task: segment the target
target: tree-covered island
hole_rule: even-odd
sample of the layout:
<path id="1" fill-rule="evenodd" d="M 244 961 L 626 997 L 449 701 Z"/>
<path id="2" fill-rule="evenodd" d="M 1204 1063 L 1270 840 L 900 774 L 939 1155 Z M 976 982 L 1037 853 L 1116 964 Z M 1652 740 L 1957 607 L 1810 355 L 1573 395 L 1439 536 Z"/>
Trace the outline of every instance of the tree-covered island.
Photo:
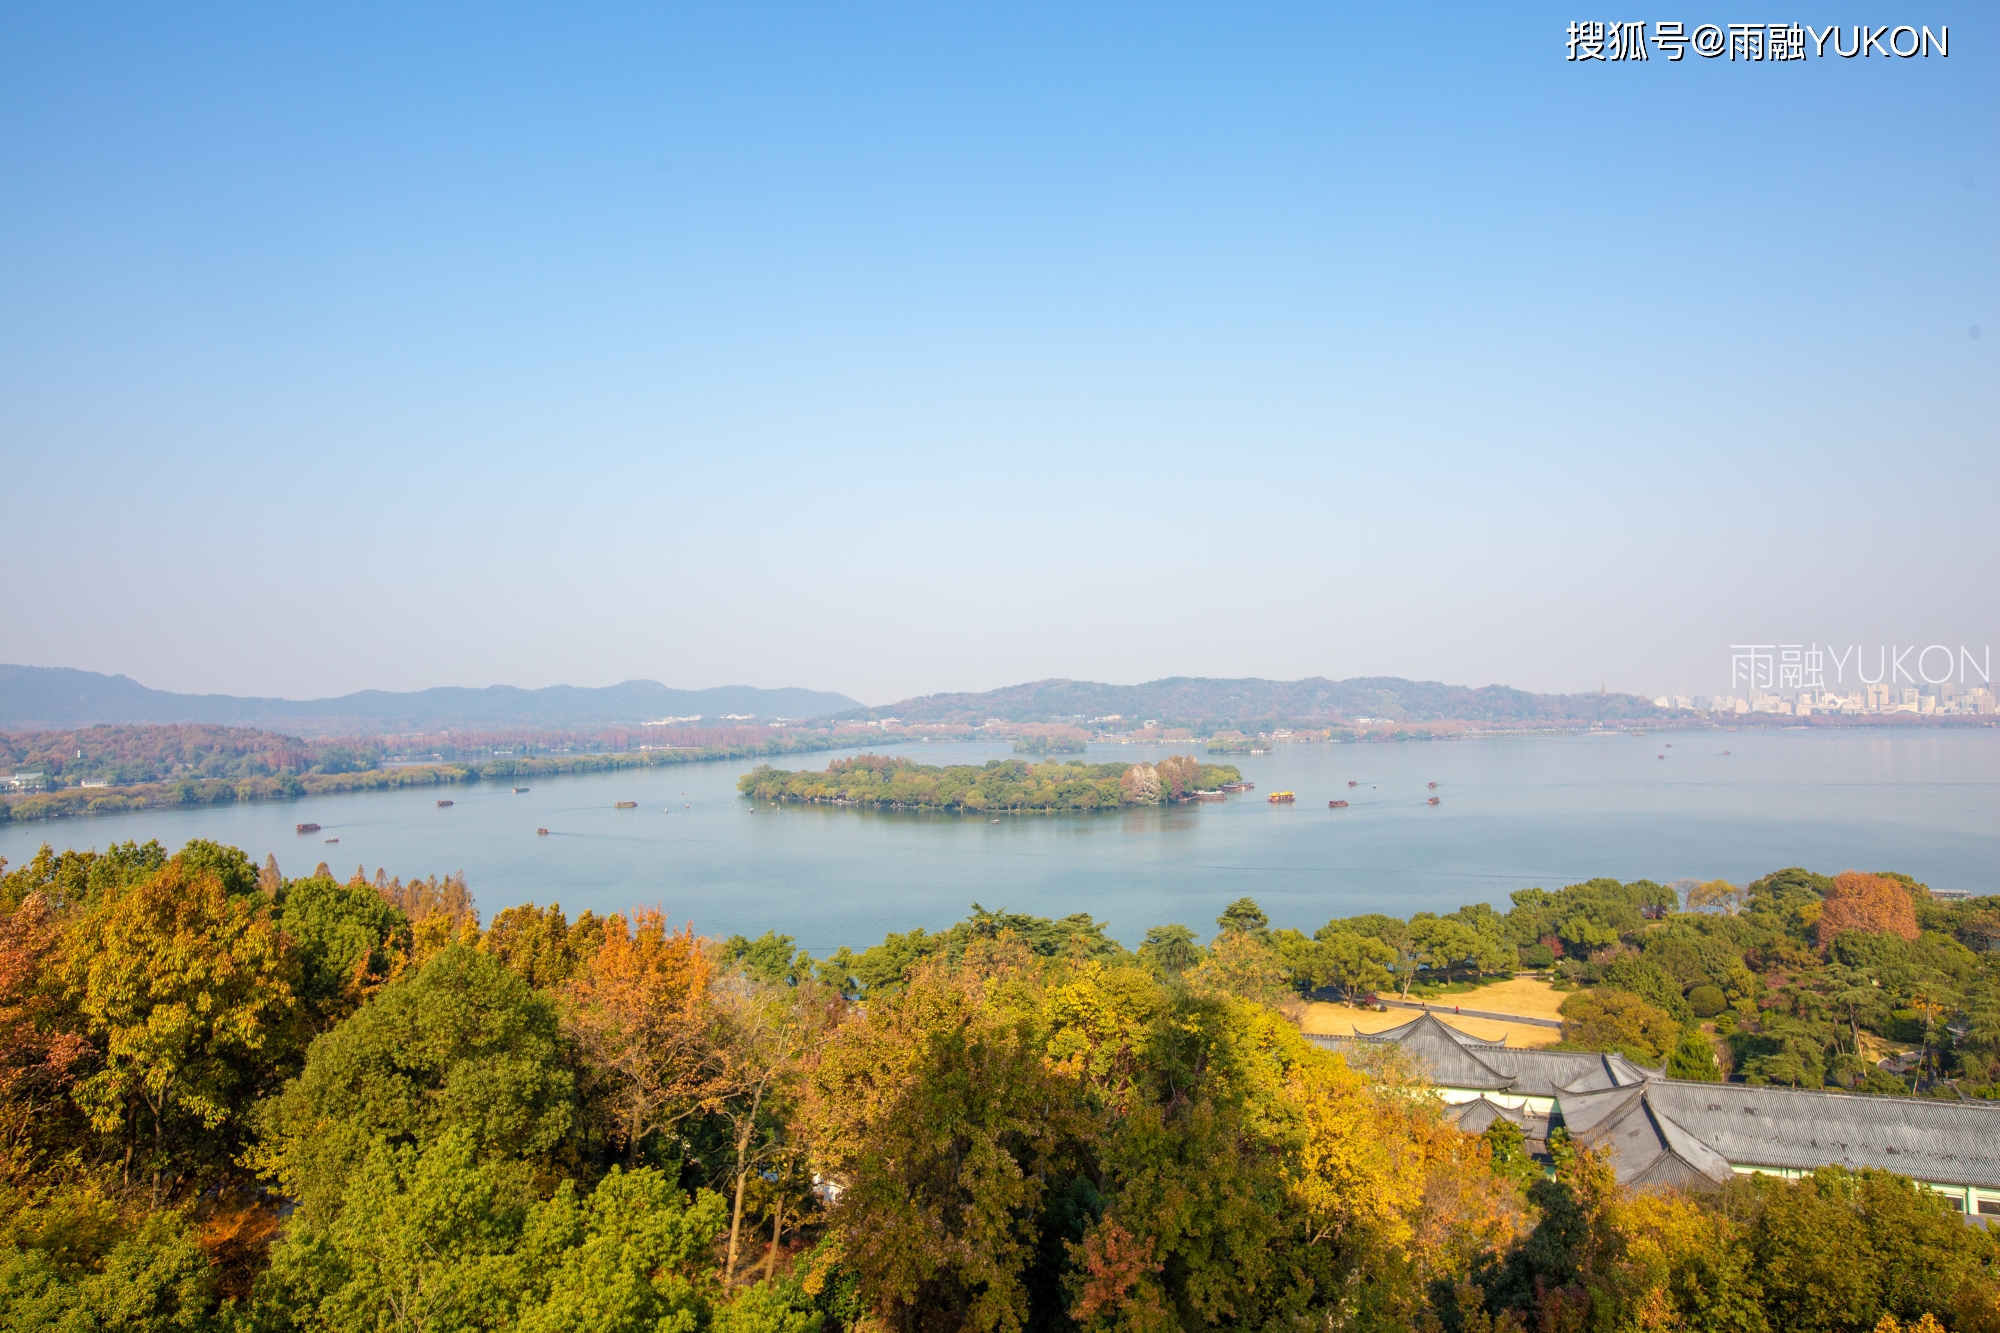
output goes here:
<path id="1" fill-rule="evenodd" d="M 1037 811 L 1109 809 L 1176 802 L 1242 779 L 1235 766 L 1202 764 L 1191 755 L 1173 756 L 1154 764 L 1091 764 L 1078 761 L 1033 763 L 1021 760 L 991 760 L 982 765 L 927 766 L 903 758 L 870 755 L 835 761 L 823 772 L 777 770 L 763 764 L 738 780 L 740 793 L 761 800 L 962 811 Z"/>

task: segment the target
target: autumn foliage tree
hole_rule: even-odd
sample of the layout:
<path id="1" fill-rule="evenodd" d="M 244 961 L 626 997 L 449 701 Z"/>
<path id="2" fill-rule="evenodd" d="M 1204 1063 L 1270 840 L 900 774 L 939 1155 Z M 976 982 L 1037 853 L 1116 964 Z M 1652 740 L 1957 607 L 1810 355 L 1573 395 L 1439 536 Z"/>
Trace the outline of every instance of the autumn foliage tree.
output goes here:
<path id="1" fill-rule="evenodd" d="M 37 891 L 10 912 L 0 908 L 0 1147 L 16 1149 L 44 1117 L 57 1113 L 93 1050 L 62 1003 L 60 990 L 50 981 L 62 947 L 61 920 L 48 899 Z"/>
<path id="2" fill-rule="evenodd" d="M 191 1158 L 228 1144 L 228 1131 L 239 1130 L 255 1097 L 274 1088 L 277 1075 L 299 1047 L 298 965 L 289 940 L 272 922 L 262 895 L 229 895 L 216 874 L 192 871 L 177 857 L 152 876 L 106 897 L 67 929 L 62 966 L 68 997 L 101 1051 L 100 1065 L 78 1086 L 77 1097 L 98 1130 L 121 1138 L 127 1175 L 142 1166 L 151 1172 L 155 1197 L 186 1173 Z"/>
<path id="3" fill-rule="evenodd" d="M 1816 942 L 1824 949 L 1843 931 L 1887 932 L 1906 940 L 1915 940 L 1920 934 L 1909 889 L 1894 879 L 1850 870 L 1835 877 L 1825 894 L 1815 929 Z"/>
<path id="4" fill-rule="evenodd" d="M 658 909 L 636 911 L 630 922 L 616 913 L 605 919 L 596 951 L 564 990 L 567 1030 L 603 1080 L 613 1130 L 628 1163 L 636 1163 L 647 1135 L 671 1128 L 695 1113 L 715 1109 L 728 1084 L 716 1066 L 710 987 L 714 980 L 715 966 L 691 926 L 672 931 Z"/>
<path id="5" fill-rule="evenodd" d="M 814 1054 L 801 1115 L 821 1174 L 841 1185 L 826 1222 L 842 1262 L 859 1272 L 873 1315 L 886 1329 L 1020 1329 L 1027 1307 L 1026 1273 L 1040 1239 L 1036 1217 L 1078 1109 L 1076 1079 L 1044 1060 L 1032 1009 L 1008 1002 L 1006 979 L 933 960 L 917 968 L 904 988 L 840 1027 Z"/>

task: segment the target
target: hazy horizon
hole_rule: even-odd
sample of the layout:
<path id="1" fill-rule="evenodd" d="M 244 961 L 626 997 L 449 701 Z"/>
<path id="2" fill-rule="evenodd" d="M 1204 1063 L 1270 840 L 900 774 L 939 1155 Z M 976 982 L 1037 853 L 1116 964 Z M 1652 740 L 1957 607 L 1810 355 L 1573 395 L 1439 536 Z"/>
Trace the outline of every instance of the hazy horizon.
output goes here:
<path id="1" fill-rule="evenodd" d="M 2000 632 L 1992 553 L 2000 262 L 1993 10 L 1947 2 L 1909 20 L 1952 29 L 1948 59 L 1566 63 L 1564 10 L 1115 7 L 963 12 L 865 6 L 837 10 L 10 9 L 0 21 L 0 421 L 13 522 L 0 604 L 0 660 L 124 674 L 154 689 L 301 699 L 445 685 L 791 685 L 880 702 L 1055 678 L 1392 676 L 1548 692 L 1725 693 L 1732 643 L 1993 645 Z"/>

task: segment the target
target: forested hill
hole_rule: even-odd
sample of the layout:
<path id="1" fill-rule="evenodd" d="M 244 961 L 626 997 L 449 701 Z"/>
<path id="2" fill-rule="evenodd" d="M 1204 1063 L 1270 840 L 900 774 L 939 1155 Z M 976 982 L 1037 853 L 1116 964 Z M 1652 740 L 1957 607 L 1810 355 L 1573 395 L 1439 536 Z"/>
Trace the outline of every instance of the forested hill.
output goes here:
<path id="1" fill-rule="evenodd" d="M 651 721 L 666 717 L 755 715 L 765 719 L 814 717 L 858 707 L 857 701 L 841 694 L 797 688 L 720 687 L 698 690 L 672 689 L 651 680 L 635 680 L 600 688 L 557 686 L 531 690 L 499 685 L 482 688 L 443 687 L 403 693 L 374 690 L 315 700 L 180 694 L 150 689 L 127 677 L 65 668 L 0 665 L 0 728 L 45 729 L 128 723 L 191 723 L 272 729 L 296 733 L 350 735 L 466 727 L 568 728 Z"/>
<path id="2" fill-rule="evenodd" d="M 1545 695 L 1496 685 L 1475 688 L 1390 677 L 1365 677 L 1336 681 L 1317 677 L 1294 681 L 1174 677 L 1129 687 L 1055 678 L 987 692 L 923 696 L 865 712 L 861 716 L 896 717 L 908 722 L 1037 722 L 1110 716 L 1175 723 L 1261 719 L 1324 723 L 1363 718 L 1408 722 L 1460 721 L 1531 726 L 1658 717 L 1650 700 L 1629 693 Z"/>

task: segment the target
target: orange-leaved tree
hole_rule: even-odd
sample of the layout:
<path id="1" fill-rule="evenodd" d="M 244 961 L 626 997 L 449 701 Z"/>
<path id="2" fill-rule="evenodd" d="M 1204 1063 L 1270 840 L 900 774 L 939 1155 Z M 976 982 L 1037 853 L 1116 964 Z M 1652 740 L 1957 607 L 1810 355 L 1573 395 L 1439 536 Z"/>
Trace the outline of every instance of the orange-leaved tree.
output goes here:
<path id="1" fill-rule="evenodd" d="M 50 1105 L 73 1085 L 91 1049 L 83 1036 L 72 1028 L 73 1017 L 61 1005 L 53 973 L 62 941 L 61 923 L 49 899 L 41 892 L 33 892 L 14 910 L 0 909 L 0 1148 L 13 1150 L 48 1117 Z"/>
<path id="2" fill-rule="evenodd" d="M 1910 894 L 1906 887 L 1894 879 L 1850 870 L 1836 876 L 1825 895 L 1815 930 L 1817 943 L 1822 947 L 1829 945 L 1835 936 L 1844 931 L 1890 932 L 1912 942 L 1918 937 L 1919 931 Z"/>
<path id="3" fill-rule="evenodd" d="M 715 968 L 691 926 L 672 931 L 657 908 L 635 912 L 630 923 L 619 913 L 605 918 L 600 942 L 580 973 L 563 989 L 568 1009 L 566 1025 L 582 1050 L 610 1084 L 609 1101 L 617 1118 L 613 1133 L 622 1142 L 628 1163 L 636 1165 L 643 1141 L 651 1133 L 670 1129 L 691 1115 L 716 1109 L 727 1087 L 716 1066 L 711 994 Z"/>

